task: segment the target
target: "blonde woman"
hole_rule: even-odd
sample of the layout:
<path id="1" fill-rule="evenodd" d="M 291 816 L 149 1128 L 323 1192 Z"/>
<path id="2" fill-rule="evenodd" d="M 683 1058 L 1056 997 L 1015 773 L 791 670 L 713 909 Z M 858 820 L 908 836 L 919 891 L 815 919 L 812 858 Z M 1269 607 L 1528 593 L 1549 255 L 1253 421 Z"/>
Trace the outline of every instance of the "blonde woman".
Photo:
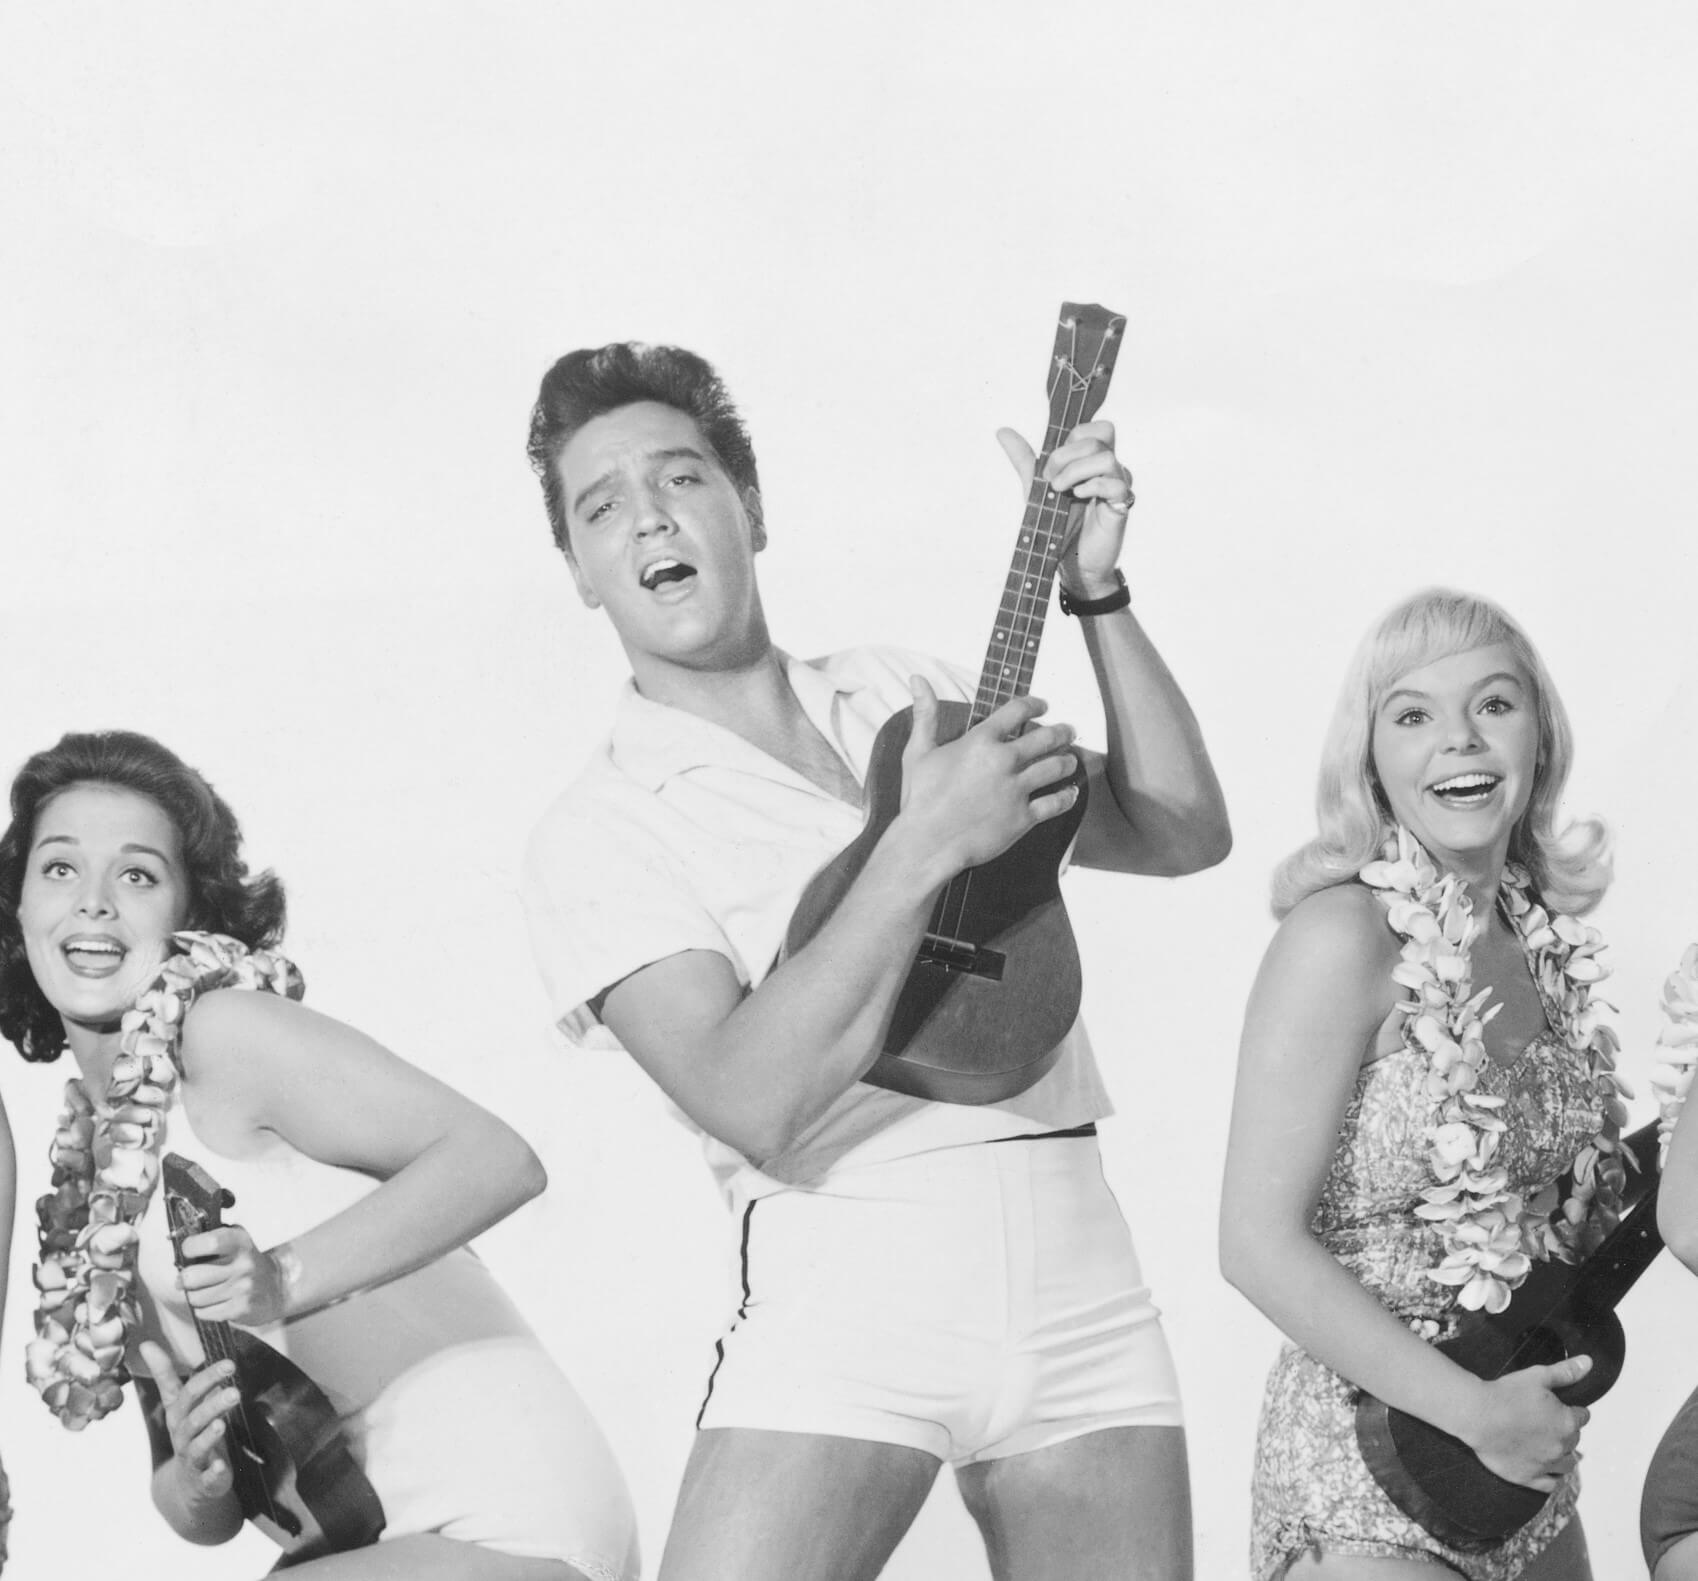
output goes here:
<path id="1" fill-rule="evenodd" d="M 1584 1358 L 1482 1382 L 1433 1348 L 1468 1308 L 1502 1308 L 1535 1255 L 1575 1256 L 1605 1222 L 1618 1174 L 1612 1151 L 1620 1116 L 1610 1037 L 1586 1002 L 1598 936 L 1576 919 L 1597 904 L 1609 878 L 1601 827 L 1588 823 L 1560 830 L 1556 811 L 1572 755 L 1567 721 L 1544 665 L 1519 627 L 1491 603 L 1462 594 L 1433 590 L 1408 599 L 1375 625 L 1355 657 L 1326 742 L 1318 792 L 1319 832 L 1276 873 L 1273 902 L 1280 924 L 1251 994 L 1243 1037 L 1222 1210 L 1222 1270 L 1289 1337 L 1269 1380 L 1256 1448 L 1251 1569 L 1255 1577 L 1397 1578 L 1446 1571 L 1482 1581 L 1585 1581 L 1590 1572 L 1576 1509 L 1576 1443 L 1587 1412 L 1565 1405 L 1555 1391 L 1585 1374 Z M 1498 1475 L 1551 1495 L 1538 1517 L 1502 1545 L 1470 1553 L 1442 1543 L 1394 1507 L 1368 1470 L 1354 1438 L 1354 1404 L 1363 1390 L 1460 1438 Z M 1586 1186 L 1559 1204 L 1554 1183 L 1579 1160 Z"/>

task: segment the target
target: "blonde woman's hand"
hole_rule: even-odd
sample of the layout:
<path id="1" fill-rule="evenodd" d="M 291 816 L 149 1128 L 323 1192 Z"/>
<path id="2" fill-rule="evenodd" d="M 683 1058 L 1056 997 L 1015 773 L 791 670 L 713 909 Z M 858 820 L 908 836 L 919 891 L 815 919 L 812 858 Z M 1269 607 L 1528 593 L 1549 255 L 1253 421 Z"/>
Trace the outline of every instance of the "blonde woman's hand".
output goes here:
<path id="1" fill-rule="evenodd" d="M 1484 1384 L 1481 1396 L 1483 1407 L 1467 1440 L 1485 1467 L 1506 1480 L 1549 1494 L 1578 1461 L 1577 1440 L 1591 1413 L 1585 1408 L 1566 1405 L 1554 1392 L 1579 1381 L 1591 1369 L 1590 1357 L 1577 1356 L 1552 1365 L 1525 1368 Z"/>

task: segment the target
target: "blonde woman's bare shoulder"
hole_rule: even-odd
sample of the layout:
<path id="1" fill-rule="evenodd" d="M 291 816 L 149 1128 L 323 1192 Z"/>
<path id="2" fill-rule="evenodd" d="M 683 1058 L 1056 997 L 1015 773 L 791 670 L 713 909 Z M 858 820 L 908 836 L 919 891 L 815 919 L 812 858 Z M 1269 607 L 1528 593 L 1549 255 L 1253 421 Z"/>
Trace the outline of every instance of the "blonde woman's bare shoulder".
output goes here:
<path id="1" fill-rule="evenodd" d="M 1271 942 L 1263 970 L 1264 979 L 1271 976 L 1297 989 L 1328 995 L 1342 1014 L 1355 1012 L 1365 1019 L 1383 1019 L 1400 995 L 1390 975 L 1400 957 L 1401 945 L 1388 926 L 1383 906 L 1370 890 L 1356 882 L 1331 886 L 1305 897 L 1284 919 Z"/>

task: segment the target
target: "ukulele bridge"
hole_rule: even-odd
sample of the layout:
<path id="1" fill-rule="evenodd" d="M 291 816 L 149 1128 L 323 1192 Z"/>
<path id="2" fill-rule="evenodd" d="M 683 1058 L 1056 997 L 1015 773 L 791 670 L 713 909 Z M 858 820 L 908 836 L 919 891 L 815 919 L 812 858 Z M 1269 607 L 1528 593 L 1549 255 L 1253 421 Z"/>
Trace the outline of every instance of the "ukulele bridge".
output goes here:
<path id="1" fill-rule="evenodd" d="M 921 943 L 918 955 L 919 964 L 948 972 L 961 972 L 995 981 L 1002 981 L 1006 961 L 1006 954 L 966 941 L 928 932 Z"/>

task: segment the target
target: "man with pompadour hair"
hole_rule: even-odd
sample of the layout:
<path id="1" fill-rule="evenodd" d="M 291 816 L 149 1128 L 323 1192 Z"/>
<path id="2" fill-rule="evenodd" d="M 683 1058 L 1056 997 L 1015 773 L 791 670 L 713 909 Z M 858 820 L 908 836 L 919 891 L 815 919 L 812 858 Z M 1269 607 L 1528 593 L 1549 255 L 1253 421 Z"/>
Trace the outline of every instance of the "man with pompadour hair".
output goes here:
<path id="1" fill-rule="evenodd" d="M 1134 614 L 1117 566 L 1133 495 L 1108 422 L 1083 423 L 1049 455 L 1042 477 L 1080 519 L 1059 574 L 1094 663 L 1107 720 L 1108 753 L 1089 752 L 1031 696 L 1010 700 L 956 740 L 939 740 L 938 699 L 971 700 L 973 677 L 926 656 L 869 647 L 802 662 L 772 643 L 755 569 L 767 537 L 752 446 L 722 383 L 703 359 L 677 348 L 619 344 L 564 356 L 542 380 L 528 450 L 579 598 L 608 616 L 632 666 L 610 736 L 537 827 L 525 856 L 524 894 L 534 950 L 560 1029 L 577 1044 L 624 1047 L 696 1131 L 735 1220 L 740 1304 L 717 1348 L 661 1568 L 660 1581 L 858 1581 L 878 1575 L 947 1459 L 1002 1580 L 1190 1577 L 1190 1523 L 1184 1435 L 1171 1359 L 1125 1224 L 1104 1182 L 1094 1133 L 1111 1108 L 1081 1023 L 1075 1021 L 1041 1080 L 999 1103 L 939 1103 L 866 1083 L 940 888 L 1074 805 L 1072 774 L 1083 763 L 1090 792 L 1071 860 L 1128 873 L 1183 875 L 1222 861 L 1231 843 L 1224 803 L 1192 712 Z M 809 878 L 862 832 L 863 779 L 878 726 L 908 704 L 914 709 L 899 810 L 818 934 L 781 959 L 787 928 Z M 1033 451 L 1008 430 L 997 437 L 1028 481 Z"/>

